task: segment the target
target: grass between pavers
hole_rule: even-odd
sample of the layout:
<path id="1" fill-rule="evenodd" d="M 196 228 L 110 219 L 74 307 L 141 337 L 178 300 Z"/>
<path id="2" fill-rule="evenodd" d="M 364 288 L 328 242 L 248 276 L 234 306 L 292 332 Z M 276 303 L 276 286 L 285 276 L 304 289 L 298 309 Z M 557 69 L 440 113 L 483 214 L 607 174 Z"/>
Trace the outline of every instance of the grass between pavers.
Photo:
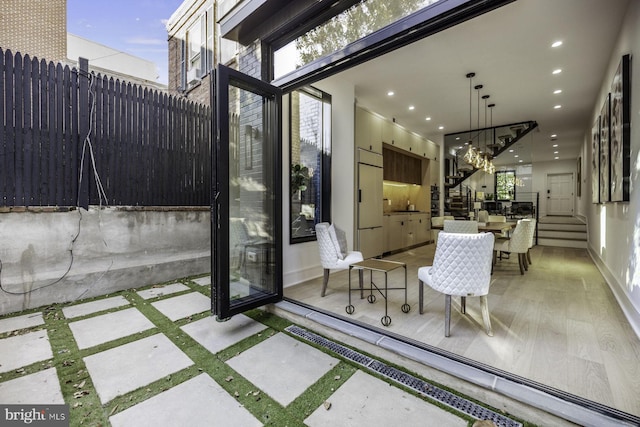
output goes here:
<path id="1" fill-rule="evenodd" d="M 379 378 L 417 397 L 440 407 L 467 421 L 470 427 L 475 420 L 389 379 L 369 371 L 337 354 L 287 333 L 284 329 L 293 323 L 257 308 L 244 314 L 269 327 L 213 355 L 179 328 L 184 325 L 211 315 L 207 312 L 173 322 L 153 307 L 150 303 L 195 291 L 210 296 L 210 287 L 197 285 L 188 278 L 178 281 L 171 281 L 164 284 L 179 282 L 189 286 L 188 290 L 144 300 L 135 292 L 159 285 L 121 291 L 116 293 L 81 301 L 83 303 L 122 294 L 131 304 L 72 319 L 66 319 L 62 313 L 62 308 L 69 305 L 55 305 L 28 311 L 33 312 L 42 311 L 46 324 L 27 329 L 29 331 L 47 328 L 54 357 L 50 360 L 35 363 L 15 372 L 4 373 L 0 377 L 1 382 L 53 366 L 57 369 L 63 395 L 71 410 L 70 422 L 72 426 L 109 426 L 109 417 L 205 372 L 261 422 L 268 426 L 302 426 L 306 418 L 326 401 L 330 400 L 330 396 L 359 369 Z M 265 340 L 279 332 L 285 333 L 340 360 L 338 364 L 312 385 L 289 405 L 284 407 L 260 390 L 225 363 L 229 359 Z M 193 361 L 193 365 L 112 400 L 105 405 L 101 404 L 82 358 L 124 344 L 159 333 L 165 335 Z M 78 350 L 69 326 L 71 322 L 133 307 L 141 311 L 156 327 L 84 350 Z M 454 390 L 421 377 L 416 373 L 377 358 L 382 362 L 420 378 L 432 384 L 457 394 Z M 461 396 L 484 406 L 488 406 L 466 396 Z M 527 427 L 535 426 L 520 420 Z M 490 408 L 500 414 L 504 411 Z M 353 349 L 364 354 L 360 349 Z"/>

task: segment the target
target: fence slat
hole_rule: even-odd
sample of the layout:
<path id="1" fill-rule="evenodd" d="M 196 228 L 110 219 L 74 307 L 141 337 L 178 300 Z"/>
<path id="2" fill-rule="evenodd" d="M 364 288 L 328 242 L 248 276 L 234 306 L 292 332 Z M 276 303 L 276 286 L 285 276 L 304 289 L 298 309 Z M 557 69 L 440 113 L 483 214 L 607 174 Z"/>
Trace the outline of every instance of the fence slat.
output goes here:
<path id="1" fill-rule="evenodd" d="M 49 203 L 49 183 L 48 179 L 49 145 L 49 130 L 50 126 L 48 112 L 48 104 L 49 90 L 47 70 L 47 62 L 41 59 L 39 63 L 40 73 L 40 128 L 39 139 L 40 137 L 39 157 L 36 164 L 40 169 L 39 195 L 40 195 L 39 205 L 45 205 Z"/>

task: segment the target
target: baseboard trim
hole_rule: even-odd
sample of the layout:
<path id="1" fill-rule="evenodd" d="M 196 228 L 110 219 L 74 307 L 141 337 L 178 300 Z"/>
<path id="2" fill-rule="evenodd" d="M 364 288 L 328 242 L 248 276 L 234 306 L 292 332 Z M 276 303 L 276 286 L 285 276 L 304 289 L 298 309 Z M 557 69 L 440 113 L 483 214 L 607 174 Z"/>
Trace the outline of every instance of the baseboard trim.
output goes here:
<path id="1" fill-rule="evenodd" d="M 640 312 L 638 312 L 626 293 L 623 286 L 619 283 L 603 261 L 589 245 L 588 252 L 594 263 L 601 273 L 617 301 L 635 334 L 640 340 Z"/>

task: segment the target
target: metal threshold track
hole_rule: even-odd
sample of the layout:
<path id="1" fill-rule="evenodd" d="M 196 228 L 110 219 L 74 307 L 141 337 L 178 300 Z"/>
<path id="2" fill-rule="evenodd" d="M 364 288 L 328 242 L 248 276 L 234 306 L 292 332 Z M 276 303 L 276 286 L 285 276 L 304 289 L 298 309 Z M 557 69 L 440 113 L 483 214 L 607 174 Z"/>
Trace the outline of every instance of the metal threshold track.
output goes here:
<path id="1" fill-rule="evenodd" d="M 435 347 L 326 311 L 286 298 L 273 307 L 304 318 L 377 346 L 466 381 L 509 397 L 533 407 L 583 426 L 603 427 L 640 426 L 640 417 L 580 397 L 475 361 Z"/>

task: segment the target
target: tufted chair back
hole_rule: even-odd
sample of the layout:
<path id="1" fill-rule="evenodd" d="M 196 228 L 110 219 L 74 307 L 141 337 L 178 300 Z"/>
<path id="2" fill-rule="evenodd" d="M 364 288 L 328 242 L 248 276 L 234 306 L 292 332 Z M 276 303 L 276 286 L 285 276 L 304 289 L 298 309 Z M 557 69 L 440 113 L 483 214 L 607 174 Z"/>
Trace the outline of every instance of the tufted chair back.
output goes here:
<path id="1" fill-rule="evenodd" d="M 478 222 L 488 222 L 488 217 L 489 215 L 487 210 L 480 210 L 478 213 Z"/>
<path id="2" fill-rule="evenodd" d="M 430 270 L 430 277 L 429 286 L 438 291 L 449 295 L 464 296 L 477 296 L 486 295 L 489 290 L 494 239 L 493 233 L 464 234 L 441 232 L 439 236 L 433 264 Z"/>
<path id="3" fill-rule="evenodd" d="M 467 221 L 459 220 L 461 221 L 453 220 L 444 220 L 444 231 L 450 233 L 478 233 L 478 221 Z"/>
<path id="4" fill-rule="evenodd" d="M 494 223 L 498 222 L 498 223 L 502 222 L 502 223 L 506 222 L 506 216 L 502 215 L 488 215 L 488 221 L 486 222 Z"/>
<path id="5" fill-rule="evenodd" d="M 316 230 L 316 236 L 318 244 L 321 263 L 323 268 L 333 269 L 338 260 L 338 256 L 334 245 L 329 234 L 330 223 L 318 223 L 315 228 Z"/>

